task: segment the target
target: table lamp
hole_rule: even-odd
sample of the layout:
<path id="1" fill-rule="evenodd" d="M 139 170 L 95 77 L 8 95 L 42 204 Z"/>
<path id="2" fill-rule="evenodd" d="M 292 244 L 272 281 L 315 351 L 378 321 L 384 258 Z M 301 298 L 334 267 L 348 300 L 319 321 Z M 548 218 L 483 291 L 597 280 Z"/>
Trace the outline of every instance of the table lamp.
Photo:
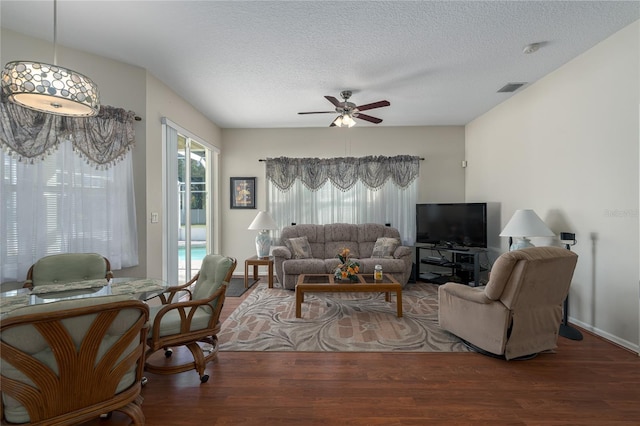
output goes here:
<path id="1" fill-rule="evenodd" d="M 256 245 L 257 256 L 261 258 L 269 256 L 271 241 L 269 230 L 279 228 L 273 218 L 266 211 L 259 211 L 258 214 L 248 228 L 250 230 L 258 230 L 260 231 L 256 237 L 255 241 Z"/>
<path id="2" fill-rule="evenodd" d="M 550 237 L 555 235 L 546 225 L 532 209 L 521 209 L 516 211 L 499 236 L 506 236 L 515 238 L 510 247 L 510 251 L 521 249 L 529 247 L 533 247 L 533 245 L 527 237 Z"/>

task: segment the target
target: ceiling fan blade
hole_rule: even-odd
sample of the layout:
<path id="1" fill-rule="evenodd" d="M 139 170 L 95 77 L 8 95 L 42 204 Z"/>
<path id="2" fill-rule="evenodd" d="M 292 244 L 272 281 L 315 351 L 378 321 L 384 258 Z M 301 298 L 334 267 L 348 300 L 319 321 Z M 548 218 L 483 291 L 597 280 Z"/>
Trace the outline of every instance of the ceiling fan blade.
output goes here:
<path id="1" fill-rule="evenodd" d="M 335 109 L 334 111 L 326 111 L 308 112 L 298 112 L 298 114 L 320 114 L 329 113 L 334 114 L 336 113 Z"/>
<path id="2" fill-rule="evenodd" d="M 383 107 L 390 106 L 389 102 L 385 100 L 381 101 L 380 101 L 356 107 L 359 111 L 362 111 L 377 108 Z"/>
<path id="3" fill-rule="evenodd" d="M 334 106 L 338 107 L 342 106 L 341 105 L 340 101 L 336 98 L 332 96 L 325 96 L 325 98 L 331 102 Z"/>
<path id="4" fill-rule="evenodd" d="M 377 124 L 381 123 L 383 120 L 379 118 L 360 113 L 356 114 L 354 114 L 354 117 L 360 119 L 371 122 Z"/>

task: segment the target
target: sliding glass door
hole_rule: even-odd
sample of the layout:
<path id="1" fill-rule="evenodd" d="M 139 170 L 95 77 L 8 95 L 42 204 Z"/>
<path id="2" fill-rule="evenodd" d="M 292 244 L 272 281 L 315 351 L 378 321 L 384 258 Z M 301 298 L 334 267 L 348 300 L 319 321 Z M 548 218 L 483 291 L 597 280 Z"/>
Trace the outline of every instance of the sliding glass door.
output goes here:
<path id="1" fill-rule="evenodd" d="M 165 119 L 165 157 L 166 161 L 165 180 L 166 220 L 165 268 L 167 281 L 178 284 L 186 282 L 200 270 L 202 260 L 206 254 L 215 252 L 216 245 L 214 238 L 214 216 L 214 202 L 217 198 L 216 183 L 216 173 L 218 154 L 217 149 L 196 138 L 187 131 Z"/>
<path id="2" fill-rule="evenodd" d="M 200 270 L 202 260 L 209 251 L 210 244 L 209 240 L 210 230 L 207 218 L 210 217 L 208 182 L 211 182 L 210 175 L 210 161 L 206 161 L 210 156 L 209 150 L 198 142 L 179 134 L 178 139 L 177 157 L 178 179 L 177 183 L 179 216 L 178 233 L 178 280 L 183 283 Z"/>

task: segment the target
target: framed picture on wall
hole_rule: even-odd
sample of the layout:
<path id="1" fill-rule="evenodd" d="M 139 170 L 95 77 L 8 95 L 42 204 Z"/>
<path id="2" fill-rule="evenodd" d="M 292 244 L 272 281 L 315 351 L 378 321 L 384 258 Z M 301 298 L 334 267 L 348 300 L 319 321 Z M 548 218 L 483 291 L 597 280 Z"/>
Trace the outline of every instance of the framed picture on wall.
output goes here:
<path id="1" fill-rule="evenodd" d="M 230 177 L 230 207 L 233 209 L 256 209 L 256 177 Z"/>

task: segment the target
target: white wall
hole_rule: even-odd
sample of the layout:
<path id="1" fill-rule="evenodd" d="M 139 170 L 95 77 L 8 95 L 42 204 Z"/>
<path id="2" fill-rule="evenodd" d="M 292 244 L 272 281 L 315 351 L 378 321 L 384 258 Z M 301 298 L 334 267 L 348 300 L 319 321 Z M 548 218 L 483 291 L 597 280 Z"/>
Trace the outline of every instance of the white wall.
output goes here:
<path id="1" fill-rule="evenodd" d="M 356 127 L 350 128 L 251 129 L 222 129 L 223 148 L 222 161 L 222 219 L 223 227 L 222 244 L 225 254 L 236 257 L 240 265 L 255 252 L 255 232 L 246 229 L 257 214 L 257 210 L 229 209 L 229 178 L 233 176 L 257 177 L 257 197 L 256 206 L 258 210 L 266 210 L 265 164 L 257 160 L 282 156 L 293 157 L 310 157 L 327 158 L 345 156 L 386 155 L 416 155 L 426 159 L 420 163 L 420 173 L 418 202 L 464 202 L 464 169 L 460 166 L 464 156 L 464 128 L 460 126 L 443 127 Z M 239 266 L 236 273 L 244 271 Z M 416 206 L 406 206 L 412 210 Z"/>
<path id="2" fill-rule="evenodd" d="M 162 278 L 163 264 L 163 255 L 162 251 L 165 238 L 165 233 L 163 228 L 164 210 L 162 191 L 164 160 L 162 156 L 162 118 L 166 117 L 174 123 L 187 130 L 204 142 L 208 143 L 215 147 L 220 148 L 221 144 L 221 129 L 209 120 L 159 80 L 149 73 L 146 81 L 147 89 L 146 106 L 147 148 L 145 157 L 142 162 L 135 163 L 146 168 L 146 197 L 145 204 L 137 208 L 144 209 L 144 218 L 147 231 L 146 242 L 147 275 Z M 151 212 L 159 212 L 159 223 L 150 223 Z M 215 232 L 213 247 L 219 247 L 219 232 Z M 218 181 L 212 184 L 220 184 L 219 176 L 220 170 L 213 170 Z M 220 193 L 219 189 L 211 189 L 215 192 Z M 139 218 L 143 213 L 139 211 L 137 214 Z"/>
<path id="3" fill-rule="evenodd" d="M 467 200 L 490 199 L 502 202 L 502 226 L 506 224 L 516 209 L 532 207 L 554 232 L 575 232 L 578 243 L 572 249 L 580 255 L 570 293 L 569 320 L 638 352 L 639 334 L 639 244 L 639 75 L 639 21 L 625 28 L 467 125 L 466 130 L 466 194 Z M 553 241 L 537 239 L 533 244 L 549 244 Z M 507 250 L 505 238 L 502 249 Z"/>

